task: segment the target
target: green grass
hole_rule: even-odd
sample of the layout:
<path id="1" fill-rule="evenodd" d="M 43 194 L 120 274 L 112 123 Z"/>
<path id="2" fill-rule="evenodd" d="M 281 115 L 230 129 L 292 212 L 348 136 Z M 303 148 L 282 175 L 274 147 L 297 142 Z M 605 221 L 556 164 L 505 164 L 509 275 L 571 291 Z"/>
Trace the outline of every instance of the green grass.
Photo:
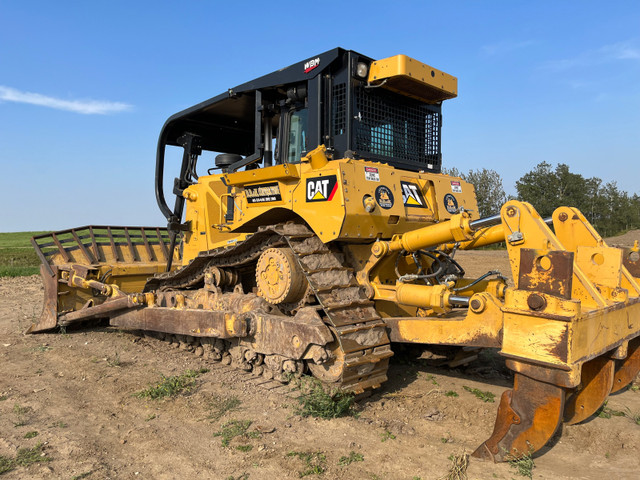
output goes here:
<path id="1" fill-rule="evenodd" d="M 347 466 L 355 462 L 360 462 L 364 461 L 364 456 L 361 454 L 354 451 L 351 451 L 349 455 L 340 457 L 338 464 L 340 466 Z"/>
<path id="2" fill-rule="evenodd" d="M 326 470 L 326 456 L 320 452 L 300 452 L 292 451 L 287 454 L 288 457 L 296 457 L 304 461 L 305 465 L 305 469 L 298 472 L 300 478 L 311 475 L 322 475 Z"/>
<path id="3" fill-rule="evenodd" d="M 223 447 L 227 447 L 233 439 L 237 437 L 246 438 L 258 438 L 262 435 L 256 431 L 247 431 L 253 422 L 249 420 L 233 420 L 224 424 L 221 430 L 213 434 L 214 437 L 221 437 L 221 443 Z"/>
<path id="4" fill-rule="evenodd" d="M 16 421 L 14 421 L 14 427 L 20 427 L 26 425 L 28 413 L 31 411 L 31 407 L 23 407 L 16 403 L 12 410 L 16 418 Z"/>
<path id="5" fill-rule="evenodd" d="M 304 417 L 312 416 L 319 418 L 334 418 L 345 416 L 354 415 L 354 398 L 353 394 L 334 389 L 327 391 L 320 381 L 311 377 L 303 377 L 301 384 L 301 394 L 297 399 L 299 404 L 295 412 Z"/>
<path id="6" fill-rule="evenodd" d="M 495 396 L 492 392 L 486 391 L 482 391 L 476 388 L 472 388 L 467 386 L 463 386 L 464 389 L 472 394 L 484 402 L 490 403 L 494 403 Z"/>
<path id="7" fill-rule="evenodd" d="M 0 248 L 22 248 L 26 247 L 31 248 L 31 244 L 30 241 L 33 236 L 49 233 L 51 233 L 46 231 L 30 231 L 25 232 L 8 232 L 0 233 Z"/>
<path id="8" fill-rule="evenodd" d="M 0 277 L 11 277 L 32 275 L 38 273 L 40 262 L 30 242 L 32 236 L 48 232 L 12 232 L 8 233 L 0 233 Z"/>
<path id="9" fill-rule="evenodd" d="M 237 397 L 233 396 L 225 398 L 216 396 L 210 404 L 212 410 L 211 414 L 206 417 L 208 419 L 214 421 L 218 420 L 227 413 L 233 411 L 237 410 L 240 405 L 241 405 L 241 401 Z"/>
<path id="10" fill-rule="evenodd" d="M 163 375 L 160 382 L 134 394 L 137 398 L 149 398 L 154 400 L 169 397 L 173 397 L 185 392 L 189 391 L 194 387 L 197 377 L 202 374 L 208 372 L 208 369 L 202 368 L 198 370 L 187 370 L 184 374 L 167 377 Z"/>
<path id="11" fill-rule="evenodd" d="M 396 438 L 396 436 L 389 431 L 387 430 L 384 431 L 384 432 L 380 434 L 381 438 L 381 442 L 383 442 L 383 443 L 390 439 L 393 440 L 397 439 Z"/>
<path id="12" fill-rule="evenodd" d="M 518 475 L 531 479 L 532 479 L 533 475 L 533 470 L 535 466 L 534 460 L 532 458 L 532 452 L 525 454 L 519 454 L 517 451 L 516 454 L 508 456 L 507 461 L 510 467 L 515 470 Z"/>
<path id="13" fill-rule="evenodd" d="M 32 464 L 37 463 L 48 462 L 52 460 L 43 454 L 43 447 L 42 443 L 38 443 L 34 448 L 22 448 L 18 450 L 15 458 L 11 458 L 4 456 L 0 456 L 0 474 L 8 472 L 19 466 L 23 466 L 26 467 Z"/>
<path id="14" fill-rule="evenodd" d="M 615 410 L 607 406 L 608 401 L 605 401 L 603 405 L 599 408 L 595 415 L 602 418 L 610 419 L 615 416 L 626 416 L 624 411 Z"/>

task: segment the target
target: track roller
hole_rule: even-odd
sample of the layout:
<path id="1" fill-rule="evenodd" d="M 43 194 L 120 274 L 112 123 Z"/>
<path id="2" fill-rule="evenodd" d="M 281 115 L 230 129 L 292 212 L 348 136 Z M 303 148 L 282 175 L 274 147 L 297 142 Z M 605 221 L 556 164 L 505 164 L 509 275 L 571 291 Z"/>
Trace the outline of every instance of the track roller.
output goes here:
<path id="1" fill-rule="evenodd" d="M 492 460 L 496 462 L 504 461 L 510 458 L 532 453 L 543 447 L 554 434 L 561 422 L 564 409 L 565 392 L 563 388 L 535 380 L 520 373 L 516 373 L 514 379 L 514 386 L 512 390 L 507 390 L 502 395 L 492 436 L 476 449 L 472 455 L 478 458 Z"/>

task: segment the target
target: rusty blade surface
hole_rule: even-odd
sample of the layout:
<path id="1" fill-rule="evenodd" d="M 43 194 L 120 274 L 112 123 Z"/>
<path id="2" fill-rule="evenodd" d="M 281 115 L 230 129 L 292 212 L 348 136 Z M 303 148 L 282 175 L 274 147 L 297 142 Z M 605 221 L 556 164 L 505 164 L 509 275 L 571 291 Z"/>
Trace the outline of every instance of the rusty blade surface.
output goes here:
<path id="1" fill-rule="evenodd" d="M 581 384 L 572 396 L 568 398 L 566 403 L 564 415 L 564 421 L 571 425 L 581 422 L 595 413 L 604 402 L 611 391 L 613 383 L 615 361 L 607 357 L 598 357 L 582 365 Z"/>
<path id="2" fill-rule="evenodd" d="M 538 381 L 516 372 L 513 390 L 506 390 L 502 395 L 492 436 L 476 449 L 472 455 L 478 458 L 490 460 L 497 462 L 504 461 L 527 454 L 531 454 L 542 448 L 554 434 L 560 424 L 564 407 L 564 389 L 554 385 Z"/>
<path id="3" fill-rule="evenodd" d="M 630 341 L 628 347 L 628 356 L 623 360 L 616 361 L 616 368 L 611 393 L 614 393 L 622 389 L 634 380 L 640 371 L 640 337 Z"/>
<path id="4" fill-rule="evenodd" d="M 42 264 L 40 267 L 41 277 L 43 281 L 44 289 L 44 303 L 42 313 L 37 323 L 33 323 L 25 333 L 35 333 L 50 330 L 56 327 L 57 323 L 57 305 L 58 301 L 57 278 L 57 267 L 52 267 L 47 264 Z"/>

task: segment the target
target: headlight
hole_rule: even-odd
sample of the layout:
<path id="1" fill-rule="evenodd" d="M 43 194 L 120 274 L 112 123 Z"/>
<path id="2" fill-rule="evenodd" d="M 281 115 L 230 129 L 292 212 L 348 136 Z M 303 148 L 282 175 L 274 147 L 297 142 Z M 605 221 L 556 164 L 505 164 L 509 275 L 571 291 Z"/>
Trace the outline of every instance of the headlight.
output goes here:
<path id="1" fill-rule="evenodd" d="M 368 73 L 368 67 L 367 63 L 359 62 L 356 67 L 356 75 L 361 78 L 366 78 Z"/>

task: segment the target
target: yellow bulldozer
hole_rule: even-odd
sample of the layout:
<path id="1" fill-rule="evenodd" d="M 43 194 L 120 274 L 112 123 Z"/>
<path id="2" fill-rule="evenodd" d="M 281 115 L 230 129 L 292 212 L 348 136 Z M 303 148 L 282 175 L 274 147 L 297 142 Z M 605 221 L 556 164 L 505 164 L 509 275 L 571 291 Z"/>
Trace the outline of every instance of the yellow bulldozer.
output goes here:
<path id="1" fill-rule="evenodd" d="M 42 262 L 45 302 L 42 316 L 29 332 L 41 332 L 94 319 L 107 319 L 111 326 L 149 332 L 165 340 L 187 344 L 196 354 L 281 381 L 307 372 L 327 384 L 359 394 L 384 385 L 395 343 L 499 349 L 514 377 L 514 386 L 502 395 L 493 434 L 475 450 L 474 456 L 499 461 L 543 448 L 563 421 L 572 424 L 592 416 L 608 397 L 634 380 L 640 369 L 640 252 L 609 247 L 576 208 L 559 207 L 550 219 L 543 219 L 529 203 L 509 201 L 494 216 L 479 218 L 473 184 L 441 173 L 442 102 L 457 96 L 457 78 L 403 55 L 377 60 L 338 47 L 239 86 L 169 117 L 162 129 L 157 148 L 155 186 L 158 205 L 168 221 L 168 228 L 88 226 L 33 237 L 32 242 Z M 513 287 L 495 270 L 469 279 L 454 253 L 505 242 L 513 277 Z M 173 181 L 174 207 L 170 208 L 164 195 L 165 152 L 183 150 L 179 176 Z"/>

